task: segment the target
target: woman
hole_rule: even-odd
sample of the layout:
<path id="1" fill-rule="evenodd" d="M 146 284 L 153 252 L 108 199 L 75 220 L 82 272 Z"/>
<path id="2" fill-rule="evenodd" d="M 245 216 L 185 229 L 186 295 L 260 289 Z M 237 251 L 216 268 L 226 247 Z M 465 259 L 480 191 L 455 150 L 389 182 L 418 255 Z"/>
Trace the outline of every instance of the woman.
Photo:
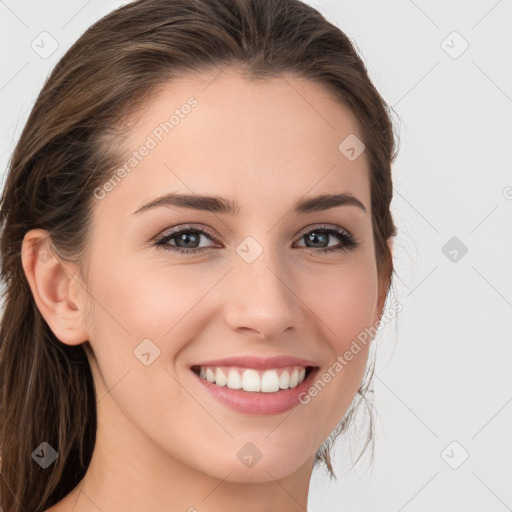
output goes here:
<path id="1" fill-rule="evenodd" d="M 0 500 L 4 512 L 32 511 L 234 510 L 306 511 L 312 467 L 322 461 L 334 477 L 328 448 L 338 434 L 346 430 L 358 399 L 364 399 L 369 385 L 368 350 L 373 336 L 360 336 L 380 323 L 393 274 L 391 243 L 396 231 L 389 208 L 392 197 L 391 164 L 396 154 L 388 106 L 372 84 L 349 39 L 312 8 L 297 0 L 139 0 L 115 10 L 88 29 L 60 60 L 39 95 L 12 156 L 0 208 L 4 310 L 1 326 L 0 369 L 2 396 Z"/>

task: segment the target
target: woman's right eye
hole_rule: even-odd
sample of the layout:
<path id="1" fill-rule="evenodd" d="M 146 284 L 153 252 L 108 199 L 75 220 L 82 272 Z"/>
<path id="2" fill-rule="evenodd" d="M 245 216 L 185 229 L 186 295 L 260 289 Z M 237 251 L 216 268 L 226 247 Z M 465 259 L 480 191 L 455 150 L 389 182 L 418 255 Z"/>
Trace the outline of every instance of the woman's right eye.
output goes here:
<path id="1" fill-rule="evenodd" d="M 167 250 L 190 254 L 209 249 L 209 247 L 200 246 L 201 237 L 212 239 L 215 237 L 204 229 L 184 227 L 168 232 L 161 236 L 155 241 L 154 245 L 158 247 Z M 170 241 L 174 241 L 176 245 L 169 244 Z M 193 247 L 189 247 L 191 243 Z"/>

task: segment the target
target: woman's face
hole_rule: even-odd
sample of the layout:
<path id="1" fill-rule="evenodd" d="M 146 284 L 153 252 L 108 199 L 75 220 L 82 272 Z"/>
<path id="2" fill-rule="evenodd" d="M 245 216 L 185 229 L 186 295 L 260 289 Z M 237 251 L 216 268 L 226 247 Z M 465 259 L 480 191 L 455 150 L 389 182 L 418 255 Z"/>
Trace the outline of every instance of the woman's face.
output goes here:
<path id="1" fill-rule="evenodd" d="M 352 116 L 321 87 L 293 76 L 251 81 L 232 71 L 182 79 L 164 87 L 138 115 L 129 133 L 125 171 L 96 192 L 88 259 L 93 316 L 86 326 L 94 355 L 91 360 L 98 393 L 98 437 L 132 447 L 141 461 L 151 453 L 151 463 L 166 465 L 172 460 L 220 479 L 252 482 L 280 478 L 312 465 L 315 453 L 340 421 L 362 382 L 369 347 L 360 343 L 360 350 L 336 372 L 335 365 L 361 333 L 380 318 L 378 281 L 372 233 L 368 158 L 353 135 L 363 138 Z M 306 390 L 331 369 L 331 377 L 312 398 L 298 401 L 293 390 L 269 392 L 229 391 L 202 378 L 191 369 L 196 364 L 238 356 L 252 356 L 263 359 L 281 355 L 307 360 L 319 369 L 313 379 L 309 375 Z M 295 211 L 296 202 L 332 194 L 349 194 L 363 204 L 331 204 Z M 166 194 L 195 196 L 196 202 L 166 203 L 138 210 Z M 318 228 L 336 228 L 356 239 L 355 247 L 341 237 Z M 233 213 L 219 208 L 221 204 L 237 203 Z M 272 372 L 263 380 L 271 386 L 277 377 Z M 285 362 L 273 364 L 279 379 Z M 170 231 L 187 227 L 189 231 L 169 237 Z M 211 393 L 220 390 L 229 404 Z M 213 197 L 217 200 L 199 201 L 200 196 Z M 252 364 L 240 364 L 241 372 Z"/>

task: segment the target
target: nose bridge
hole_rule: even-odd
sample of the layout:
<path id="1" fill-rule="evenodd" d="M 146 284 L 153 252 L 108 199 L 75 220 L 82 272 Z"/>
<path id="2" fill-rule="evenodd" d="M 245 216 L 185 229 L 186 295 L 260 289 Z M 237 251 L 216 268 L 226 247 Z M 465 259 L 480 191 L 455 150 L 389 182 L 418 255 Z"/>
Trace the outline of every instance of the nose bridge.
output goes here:
<path id="1" fill-rule="evenodd" d="M 227 321 L 232 329 L 248 328 L 260 332 L 263 337 L 270 337 L 278 336 L 291 327 L 296 327 L 299 320 L 300 308 L 297 304 L 298 300 L 293 291 L 292 277 L 287 266 L 284 258 L 279 257 L 278 250 L 263 246 L 252 237 L 248 237 L 235 248 L 236 252 L 234 267 L 231 273 L 232 291 L 227 317 Z M 268 242 L 273 237 L 265 237 Z"/>

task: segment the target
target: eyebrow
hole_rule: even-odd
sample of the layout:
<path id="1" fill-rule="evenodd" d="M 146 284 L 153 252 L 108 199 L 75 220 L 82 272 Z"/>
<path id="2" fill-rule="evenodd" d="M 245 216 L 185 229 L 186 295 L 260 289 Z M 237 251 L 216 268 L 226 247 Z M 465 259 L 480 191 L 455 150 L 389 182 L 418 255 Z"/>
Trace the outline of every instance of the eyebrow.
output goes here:
<path id="1" fill-rule="evenodd" d="M 205 196 L 193 194 L 184 194 L 168 193 L 153 200 L 137 209 L 133 214 L 138 214 L 151 209 L 163 206 L 174 206 L 180 208 L 185 208 L 231 215 L 237 215 L 240 210 L 240 204 L 235 200 L 229 200 L 216 196 Z M 362 202 L 349 193 L 340 193 L 338 194 L 325 194 L 310 198 L 301 198 L 295 202 L 292 208 L 293 213 L 304 214 L 322 211 L 337 207 L 346 206 L 354 206 L 360 209 L 366 213 L 367 211 Z"/>

